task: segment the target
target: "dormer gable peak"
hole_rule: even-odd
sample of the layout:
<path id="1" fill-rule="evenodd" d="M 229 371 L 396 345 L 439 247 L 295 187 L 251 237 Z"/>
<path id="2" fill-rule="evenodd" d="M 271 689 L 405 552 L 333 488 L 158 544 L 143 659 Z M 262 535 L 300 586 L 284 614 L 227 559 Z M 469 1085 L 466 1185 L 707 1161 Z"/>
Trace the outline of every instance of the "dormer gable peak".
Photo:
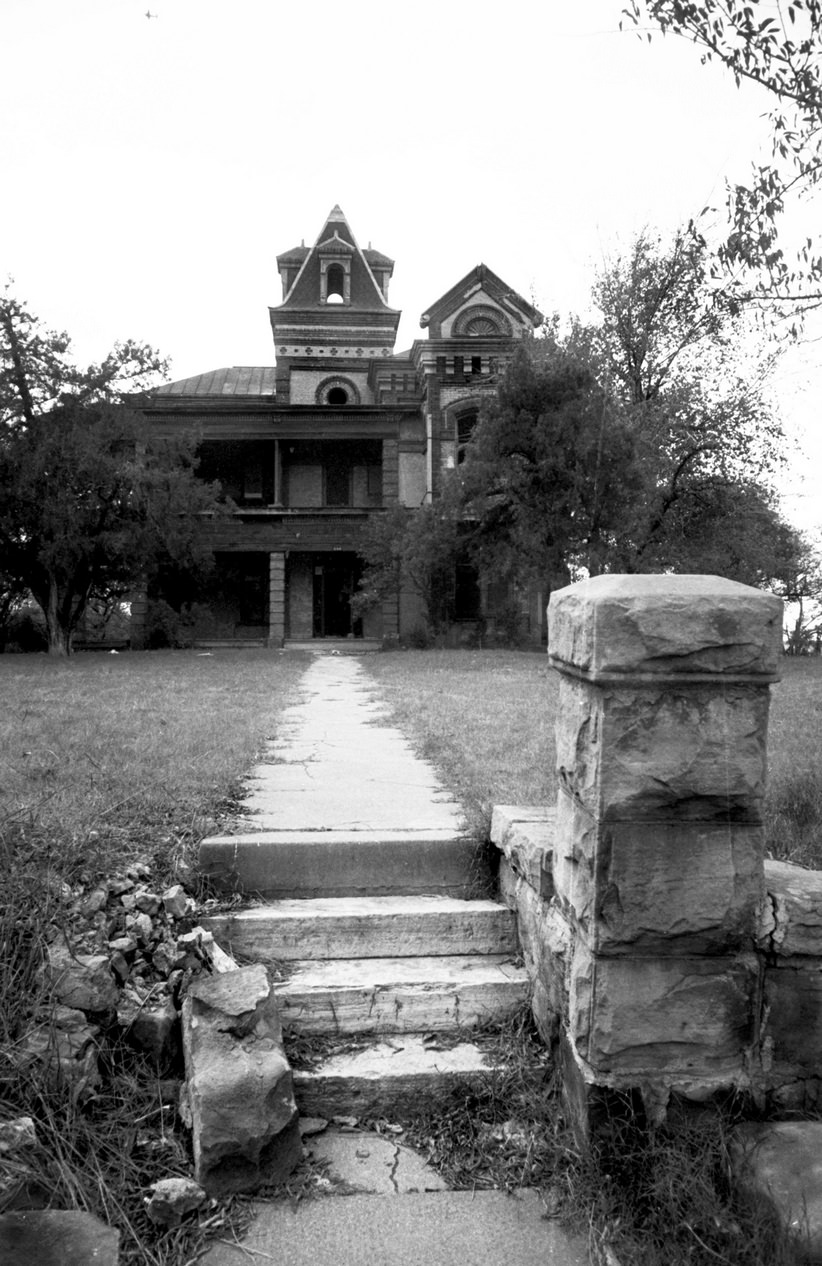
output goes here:
<path id="1" fill-rule="evenodd" d="M 349 255 L 354 253 L 355 249 L 353 244 L 341 238 L 336 230 L 333 235 L 318 243 L 317 250 L 325 254 L 335 253 Z"/>

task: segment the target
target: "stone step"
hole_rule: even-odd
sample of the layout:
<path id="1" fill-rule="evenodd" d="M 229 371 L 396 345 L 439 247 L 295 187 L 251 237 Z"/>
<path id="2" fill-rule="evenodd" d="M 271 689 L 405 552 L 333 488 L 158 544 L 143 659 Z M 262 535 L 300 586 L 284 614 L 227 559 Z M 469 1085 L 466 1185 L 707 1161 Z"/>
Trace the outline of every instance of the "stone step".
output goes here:
<path id="1" fill-rule="evenodd" d="M 406 896 L 286 899 L 206 918 L 202 921 L 221 946 L 235 956 L 255 961 L 268 962 L 314 959 L 376 958 L 451 955 L 512 954 L 518 949 L 514 913 L 493 900 L 466 900 L 442 896 L 414 895 Z"/>
<path id="2" fill-rule="evenodd" d="M 527 999 L 529 990 L 528 973 L 507 955 L 441 957 L 341 959 L 324 962 L 296 962 L 286 981 L 275 987 L 283 1026 L 303 1034 L 318 1033 L 373 1034 L 453 1031 L 501 1020 L 513 1015 Z"/>
<path id="3" fill-rule="evenodd" d="M 425 894 L 469 897 L 488 885 L 488 864 L 474 840 L 441 828 L 414 830 L 358 830 L 267 831 L 203 839 L 199 849 L 200 872 L 223 891 L 254 892 L 270 898 L 344 897 Z"/>
<path id="4" fill-rule="evenodd" d="M 461 1081 L 485 1086 L 493 1075 L 504 1075 L 506 1065 L 494 1061 L 477 1045 L 467 1040 L 453 1045 L 432 1043 L 424 1034 L 403 1034 L 334 1053 L 310 1069 L 294 1069 L 295 1097 L 302 1115 L 330 1118 L 336 1115 L 352 1115 L 361 1118 L 390 1114 L 399 1108 L 417 1106 L 422 1099 L 444 1094 Z M 542 1069 L 535 1069 L 535 1077 L 541 1077 Z"/>

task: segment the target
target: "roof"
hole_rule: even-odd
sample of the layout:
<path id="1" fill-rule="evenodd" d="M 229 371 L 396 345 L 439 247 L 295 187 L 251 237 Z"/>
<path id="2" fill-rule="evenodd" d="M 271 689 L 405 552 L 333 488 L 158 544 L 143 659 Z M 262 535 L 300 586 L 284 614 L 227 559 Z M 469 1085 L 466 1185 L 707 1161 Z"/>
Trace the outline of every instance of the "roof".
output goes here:
<path id="1" fill-rule="evenodd" d="M 299 245 L 277 256 L 277 260 L 278 264 L 289 263 L 301 263 L 309 253 L 309 248 L 303 245 Z"/>
<path id="2" fill-rule="evenodd" d="M 307 251 L 281 305 L 270 310 L 275 313 L 298 310 L 313 311 L 323 306 L 320 302 L 321 255 L 335 254 L 351 256 L 348 310 L 389 312 L 399 317 L 399 312 L 389 306 L 372 270 L 370 260 L 382 270 L 393 268 L 393 262 L 378 252 L 361 250 L 341 209 L 336 205 L 329 214 L 312 248 Z M 288 252 L 290 263 L 300 263 L 295 248 Z"/>
<path id="3" fill-rule="evenodd" d="M 151 396 L 216 396 L 273 397 L 275 393 L 275 368 L 270 366 L 235 366 L 217 369 L 162 385 L 151 392 Z"/>
<path id="4" fill-rule="evenodd" d="M 387 267 L 393 269 L 394 261 L 382 253 L 370 247 L 363 249 L 362 253 L 370 266 L 382 269 Z"/>
<path id="5" fill-rule="evenodd" d="M 534 325 L 538 325 L 542 319 L 542 315 L 533 305 L 512 289 L 487 266 L 480 263 L 428 308 L 420 317 L 420 325 L 424 328 L 430 324 L 434 327 L 442 320 L 460 307 L 473 294 L 482 290 L 509 312 L 516 312 Z"/>

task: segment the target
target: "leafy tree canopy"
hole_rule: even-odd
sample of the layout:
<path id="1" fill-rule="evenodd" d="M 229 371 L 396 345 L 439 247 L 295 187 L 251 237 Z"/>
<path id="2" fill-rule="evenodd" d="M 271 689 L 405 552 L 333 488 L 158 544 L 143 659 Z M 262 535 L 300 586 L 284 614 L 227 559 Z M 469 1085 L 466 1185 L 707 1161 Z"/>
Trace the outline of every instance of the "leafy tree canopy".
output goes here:
<path id="1" fill-rule="evenodd" d="M 146 386 L 165 364 L 151 348 L 131 342 L 118 344 L 102 363 L 80 371 L 71 361 L 69 337 L 46 329 L 7 291 L 0 305 L 0 551 L 8 587 L 29 589 L 44 612 L 51 653 L 69 654 L 73 634 L 91 598 L 123 596 L 137 579 L 165 557 L 195 565 L 203 556 L 191 514 L 214 507 L 214 491 L 195 479 L 192 451 L 186 444 L 161 443 L 147 435 L 141 415 L 126 402 L 129 391 Z"/>
<path id="2" fill-rule="evenodd" d="M 717 253 L 724 274 L 726 293 L 734 303 L 752 298 L 796 307 L 799 311 L 822 304 L 822 255 L 812 237 L 807 237 L 796 256 L 786 255 L 779 241 L 779 220 L 789 198 L 813 192 L 822 178 L 822 0 L 780 0 L 766 4 L 761 0 L 630 0 L 622 14 L 651 40 L 651 28 L 692 40 L 700 50 L 703 62 L 717 61 L 732 73 L 738 86 L 747 81 L 759 86 L 772 97 L 770 161 L 753 165 L 748 184 L 728 184 L 727 199 L 730 228 Z"/>

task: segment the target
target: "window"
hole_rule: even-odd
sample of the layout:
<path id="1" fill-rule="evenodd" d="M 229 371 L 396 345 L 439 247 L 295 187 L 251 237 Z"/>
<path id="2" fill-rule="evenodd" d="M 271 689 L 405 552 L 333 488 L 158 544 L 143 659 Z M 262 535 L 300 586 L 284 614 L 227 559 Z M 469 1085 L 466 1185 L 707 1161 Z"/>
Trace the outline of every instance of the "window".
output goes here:
<path id="1" fill-rule="evenodd" d="M 336 407 L 351 405 L 358 405 L 360 401 L 359 391 L 354 381 L 348 378 L 340 376 L 324 379 L 318 386 L 315 393 L 316 402 L 321 405 Z"/>
<path id="2" fill-rule="evenodd" d="M 245 466 L 243 474 L 243 496 L 245 501 L 263 501 L 263 485 L 261 465 L 257 462 L 248 462 Z"/>
<path id="3" fill-rule="evenodd" d="M 471 438 L 479 417 L 475 408 L 460 414 L 456 419 L 457 441 L 457 458 L 459 464 L 465 460 L 465 449 Z"/>
<path id="4" fill-rule="evenodd" d="M 367 487 L 367 498 L 370 505 L 380 505 L 382 502 L 382 469 L 381 465 L 375 464 L 371 464 L 366 467 Z"/>
<path id="5" fill-rule="evenodd" d="M 351 503 L 351 467 L 338 462 L 334 462 L 325 466 L 324 471 L 325 497 L 325 505 L 329 507 L 348 507 Z"/>
<path id="6" fill-rule="evenodd" d="M 341 265 L 336 263 L 329 266 L 326 275 L 326 293 L 325 297 L 327 303 L 345 303 L 345 271 Z"/>

